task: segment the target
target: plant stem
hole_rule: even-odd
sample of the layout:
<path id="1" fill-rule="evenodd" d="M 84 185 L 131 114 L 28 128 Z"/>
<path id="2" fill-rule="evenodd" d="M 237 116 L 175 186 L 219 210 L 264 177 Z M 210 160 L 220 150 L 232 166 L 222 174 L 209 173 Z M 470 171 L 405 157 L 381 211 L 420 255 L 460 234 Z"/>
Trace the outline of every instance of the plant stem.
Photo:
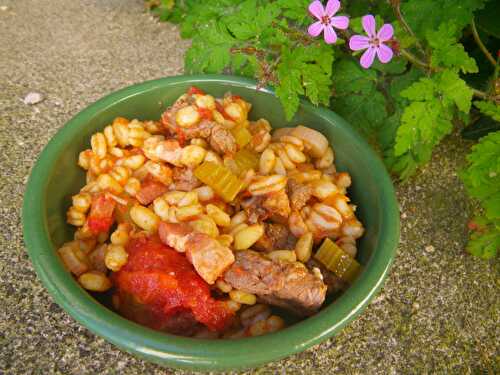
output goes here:
<path id="1" fill-rule="evenodd" d="M 487 100 L 491 100 L 497 103 L 500 103 L 500 95 L 492 96 L 490 96 L 486 93 L 480 90 L 475 89 L 471 87 L 472 91 L 473 91 L 473 95 L 479 98 Z"/>
<path id="2" fill-rule="evenodd" d="M 432 71 L 434 70 L 430 65 L 423 61 L 419 59 L 414 55 L 408 51 L 404 49 L 400 49 L 400 54 L 410 62 L 423 68 L 428 69 Z"/>
<path id="3" fill-rule="evenodd" d="M 416 45 L 423 55 L 426 56 L 426 55 L 425 51 L 420 42 L 409 25 L 404 18 L 401 12 L 399 0 L 393 7 L 397 18 L 404 28 L 411 36 L 415 38 L 416 44 Z"/>
<path id="4" fill-rule="evenodd" d="M 497 63 L 493 57 L 483 43 L 480 38 L 477 29 L 475 25 L 474 19 L 472 19 L 471 24 L 471 30 L 475 41 L 488 60 L 489 60 L 492 65 L 496 67 Z"/>
<path id="5" fill-rule="evenodd" d="M 488 98 L 487 97 L 487 94 L 485 92 L 472 88 L 472 89 L 474 96 L 484 99 Z"/>

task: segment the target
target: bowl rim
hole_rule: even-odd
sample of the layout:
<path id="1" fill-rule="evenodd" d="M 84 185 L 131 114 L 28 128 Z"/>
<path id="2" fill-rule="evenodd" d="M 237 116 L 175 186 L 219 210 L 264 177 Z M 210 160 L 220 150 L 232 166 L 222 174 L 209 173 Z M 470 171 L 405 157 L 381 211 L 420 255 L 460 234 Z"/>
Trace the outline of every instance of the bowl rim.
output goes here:
<path id="1" fill-rule="evenodd" d="M 383 223 L 377 248 L 378 256 L 372 256 L 358 280 L 340 297 L 317 314 L 276 333 L 237 340 L 206 340 L 181 337 L 155 331 L 132 322 L 103 306 L 82 289 L 68 272 L 60 272 L 62 267 L 54 252 L 48 233 L 48 224 L 44 214 L 46 206 L 45 199 L 49 176 L 54 161 L 65 142 L 78 134 L 79 128 L 98 113 L 121 101 L 157 88 L 179 83 L 190 84 L 212 82 L 248 88 L 257 89 L 257 81 L 247 78 L 225 75 L 182 75 L 148 81 L 123 88 L 105 96 L 81 111 L 58 130 L 42 151 L 31 172 L 25 192 L 22 211 L 23 234 L 26 246 L 36 272 L 45 287 L 58 304 L 76 320 L 93 332 L 126 351 L 158 364 L 181 368 L 207 370 L 222 370 L 254 367 L 304 350 L 334 335 L 361 313 L 382 286 L 394 259 L 399 239 L 399 211 L 393 184 L 382 162 L 364 139 L 344 120 L 339 123 L 338 116 L 328 109 L 314 106 L 305 100 L 301 100 L 301 106 L 330 122 L 335 122 L 350 136 L 357 147 L 364 148 L 370 157 L 366 161 L 377 178 L 382 192 L 380 196 L 382 211 L 379 218 Z M 259 88 L 264 92 L 275 96 L 275 92 L 269 88 Z"/>

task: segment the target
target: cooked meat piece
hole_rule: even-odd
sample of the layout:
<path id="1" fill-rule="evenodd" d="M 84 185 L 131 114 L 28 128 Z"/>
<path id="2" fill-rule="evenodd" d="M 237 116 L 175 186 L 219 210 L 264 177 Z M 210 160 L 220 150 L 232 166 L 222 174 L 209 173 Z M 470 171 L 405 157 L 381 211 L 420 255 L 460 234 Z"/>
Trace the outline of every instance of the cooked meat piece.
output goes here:
<path id="1" fill-rule="evenodd" d="M 289 249 L 293 249 L 296 241 L 296 239 L 290 232 L 286 226 L 281 224 L 275 223 L 265 223 L 265 232 L 263 236 L 258 240 L 254 246 L 257 250 L 266 251 Z"/>
<path id="2" fill-rule="evenodd" d="M 210 135 L 214 126 L 216 126 L 216 123 L 212 121 L 204 119 L 203 119 L 194 127 L 190 128 L 186 129 L 187 128 L 182 128 L 183 131 L 186 137 L 186 139 L 199 138 L 208 138 Z"/>
<path id="3" fill-rule="evenodd" d="M 193 231 L 191 227 L 187 224 L 177 224 L 161 222 L 159 226 L 159 235 L 162 242 L 180 252 L 185 252 L 187 257 L 199 275 L 209 284 L 213 284 L 216 280 L 234 261 L 234 256 L 231 250 L 227 247 L 223 246 L 216 240 L 205 234 Z"/>
<path id="4" fill-rule="evenodd" d="M 307 267 L 312 270 L 314 268 L 318 268 L 323 276 L 323 281 L 327 286 L 327 293 L 329 294 L 338 292 L 344 290 L 348 287 L 348 284 L 341 279 L 337 277 L 334 273 L 330 271 L 320 262 L 314 259 L 310 259 L 307 263 Z"/>
<path id="5" fill-rule="evenodd" d="M 294 249 L 297 240 L 291 233 L 286 225 L 274 223 L 266 224 L 266 233 L 271 239 L 274 244 L 275 249 Z"/>
<path id="6" fill-rule="evenodd" d="M 172 176 L 174 181 L 172 187 L 171 185 L 171 190 L 190 191 L 200 186 L 201 186 L 201 182 L 196 178 L 192 169 L 184 167 L 174 167 Z"/>
<path id="7" fill-rule="evenodd" d="M 262 221 L 266 219 L 269 215 L 268 211 L 262 207 L 263 200 L 264 202 L 265 197 L 261 196 L 256 196 L 245 200 L 241 200 L 241 205 L 246 213 L 248 218 L 247 220 L 249 224 L 255 224 Z"/>
<path id="8" fill-rule="evenodd" d="M 287 195 L 285 191 L 277 191 L 279 192 L 269 194 L 261 205 L 269 212 L 270 216 L 274 221 L 285 224 L 287 222 L 290 215 L 291 211 L 289 200 Z"/>
<path id="9" fill-rule="evenodd" d="M 210 138 L 210 145 L 214 150 L 220 154 L 227 155 L 234 155 L 237 150 L 237 146 L 236 141 L 234 137 L 230 131 L 219 125 L 217 125 L 212 128 Z"/>
<path id="10" fill-rule="evenodd" d="M 307 201 L 311 198 L 312 194 L 312 189 L 310 186 L 299 183 L 294 179 L 290 178 L 287 184 L 288 193 L 292 209 L 296 210 L 300 210 L 306 205 Z"/>
<path id="11" fill-rule="evenodd" d="M 136 195 L 137 200 L 143 205 L 148 205 L 156 199 L 168 191 L 167 186 L 159 182 L 153 181 L 149 181 L 141 186 L 141 188 Z"/>
<path id="12" fill-rule="evenodd" d="M 189 128 L 183 128 L 177 125 L 175 119 L 177 111 L 193 103 L 193 98 L 187 95 L 183 95 L 170 107 L 161 115 L 161 122 L 166 129 L 170 131 L 170 133 L 180 135 L 186 140 L 194 138 L 207 138 L 210 136 L 211 130 L 217 123 L 203 119 L 196 126 Z"/>
<path id="13" fill-rule="evenodd" d="M 272 261 L 263 257 L 256 252 L 249 250 L 236 252 L 236 262 L 224 273 L 224 280 L 235 288 L 246 292 L 255 294 L 263 301 L 292 311 L 301 316 L 311 315 L 319 309 L 324 301 L 327 288 L 325 284 L 302 264 L 298 262 Z"/>

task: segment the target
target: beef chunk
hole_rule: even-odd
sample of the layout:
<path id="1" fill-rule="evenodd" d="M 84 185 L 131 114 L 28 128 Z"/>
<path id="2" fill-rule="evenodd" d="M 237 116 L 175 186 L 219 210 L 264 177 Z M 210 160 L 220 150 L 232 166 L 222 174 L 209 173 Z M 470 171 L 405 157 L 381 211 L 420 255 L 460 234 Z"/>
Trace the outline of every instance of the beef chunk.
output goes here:
<path id="1" fill-rule="evenodd" d="M 289 249 L 293 249 L 297 239 L 293 236 L 285 225 L 276 223 L 265 223 L 265 232 L 264 234 L 253 247 L 261 251 L 267 251 Z"/>
<path id="2" fill-rule="evenodd" d="M 274 193 L 269 194 L 263 202 L 262 205 L 269 213 L 269 216 L 275 221 L 281 223 L 286 224 L 290 215 L 291 211 L 290 204 L 287 194 L 283 191 L 279 191 Z"/>
<path id="3" fill-rule="evenodd" d="M 256 196 L 242 201 L 241 204 L 248 218 L 247 221 L 251 224 L 255 224 L 262 221 L 266 219 L 269 215 L 268 211 L 262 207 L 262 204 L 265 199 L 263 196 Z"/>
<path id="4" fill-rule="evenodd" d="M 230 131 L 219 125 L 217 125 L 212 128 L 210 138 L 210 145 L 214 150 L 220 154 L 227 155 L 234 155 L 237 150 L 237 146 L 236 141 L 234 137 Z"/>
<path id="5" fill-rule="evenodd" d="M 289 178 L 287 185 L 288 193 L 290 200 L 291 206 L 293 210 L 300 210 L 306 205 L 307 201 L 311 198 L 312 194 L 312 189 L 309 185 L 304 185 L 291 178 Z"/>
<path id="6" fill-rule="evenodd" d="M 287 309 L 301 316 L 311 315 L 319 309 L 324 301 L 327 288 L 325 284 L 302 264 L 297 262 L 272 261 L 263 257 L 256 252 L 249 250 L 236 252 L 236 262 L 224 273 L 225 281 L 235 288 L 246 292 L 255 294 L 264 302 Z"/>

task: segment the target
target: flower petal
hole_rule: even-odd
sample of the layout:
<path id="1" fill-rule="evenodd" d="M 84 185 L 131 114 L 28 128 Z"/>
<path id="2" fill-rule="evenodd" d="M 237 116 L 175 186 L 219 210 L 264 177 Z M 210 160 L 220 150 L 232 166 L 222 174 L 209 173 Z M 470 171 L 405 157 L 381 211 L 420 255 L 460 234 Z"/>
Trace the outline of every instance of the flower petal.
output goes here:
<path id="1" fill-rule="evenodd" d="M 332 26 L 330 25 L 328 25 L 324 27 L 324 39 L 327 44 L 334 44 L 337 40 L 337 36 Z"/>
<path id="2" fill-rule="evenodd" d="M 309 35 L 316 37 L 323 31 L 324 27 L 324 26 L 321 21 L 317 21 L 309 26 L 308 31 Z"/>
<path id="3" fill-rule="evenodd" d="M 310 13 L 318 19 L 321 20 L 321 18 L 325 15 L 325 11 L 323 6 L 321 2 L 319 0 L 315 0 L 309 5 L 308 9 Z"/>
<path id="4" fill-rule="evenodd" d="M 364 29 L 368 36 L 372 38 L 375 37 L 376 32 L 375 30 L 376 26 L 376 22 L 374 16 L 370 14 L 362 17 L 362 24 Z"/>
<path id="5" fill-rule="evenodd" d="M 336 17 L 332 17 L 331 20 L 330 24 L 333 26 L 338 29 L 342 29 L 343 30 L 348 28 L 349 22 L 349 18 L 346 16 L 334 16 Z"/>
<path id="6" fill-rule="evenodd" d="M 360 60 L 360 63 L 362 67 L 366 69 L 370 67 L 373 63 L 376 52 L 376 48 L 371 46 L 363 53 L 363 54 Z"/>
<path id="7" fill-rule="evenodd" d="M 331 17 L 336 13 L 337 13 L 340 7 L 340 1 L 338 0 L 328 0 L 325 10 L 326 16 L 327 14 L 330 18 Z"/>
<path id="8" fill-rule="evenodd" d="M 387 63 L 391 60 L 393 56 L 393 52 L 391 48 L 390 48 L 386 45 L 381 43 L 377 49 L 377 56 L 381 63 Z"/>
<path id="9" fill-rule="evenodd" d="M 365 49 L 369 47 L 370 46 L 369 41 L 370 40 L 368 37 L 361 35 L 355 35 L 350 38 L 349 42 L 349 46 L 351 50 L 356 51 Z"/>
<path id="10" fill-rule="evenodd" d="M 391 24 L 384 24 L 380 29 L 377 34 L 377 38 L 381 41 L 384 42 L 392 38 L 393 34 L 394 34 L 394 30 Z"/>

